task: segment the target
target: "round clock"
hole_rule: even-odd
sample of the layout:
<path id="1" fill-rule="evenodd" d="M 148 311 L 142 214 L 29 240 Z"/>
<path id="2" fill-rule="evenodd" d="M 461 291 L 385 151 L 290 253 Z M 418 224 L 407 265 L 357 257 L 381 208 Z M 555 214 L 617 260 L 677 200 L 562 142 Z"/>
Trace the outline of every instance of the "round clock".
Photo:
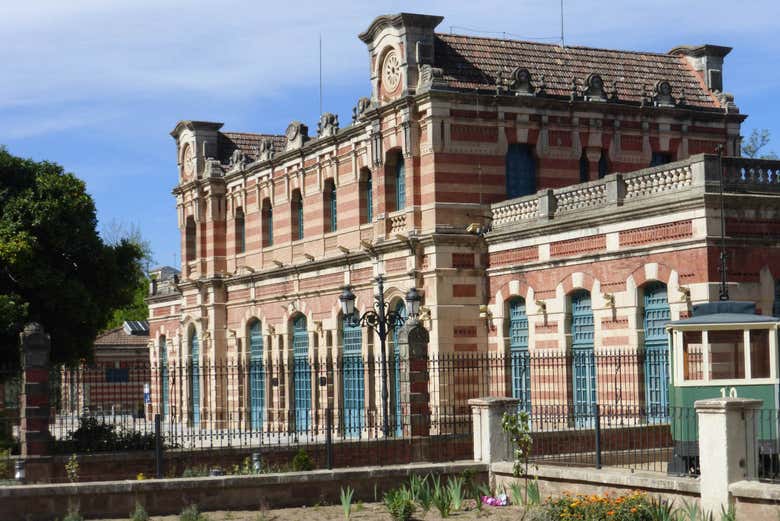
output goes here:
<path id="1" fill-rule="evenodd" d="M 394 91 L 399 86 L 401 79 L 401 62 L 397 52 L 395 50 L 391 50 L 385 57 L 382 68 L 382 78 L 386 91 L 390 92 Z"/>
<path id="2" fill-rule="evenodd" d="M 194 155 L 192 146 L 189 143 L 185 145 L 184 150 L 182 154 L 182 169 L 184 177 L 188 178 L 192 176 L 194 169 Z"/>
<path id="3" fill-rule="evenodd" d="M 298 125 L 294 123 L 291 123 L 287 128 L 285 134 L 286 136 L 289 141 L 293 141 L 296 137 L 298 133 Z"/>

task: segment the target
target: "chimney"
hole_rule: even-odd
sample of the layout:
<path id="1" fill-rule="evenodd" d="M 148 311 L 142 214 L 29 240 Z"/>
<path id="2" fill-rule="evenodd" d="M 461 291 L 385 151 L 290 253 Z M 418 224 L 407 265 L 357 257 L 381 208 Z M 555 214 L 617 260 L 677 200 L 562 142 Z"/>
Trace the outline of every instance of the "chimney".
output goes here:
<path id="1" fill-rule="evenodd" d="M 723 92 L 723 59 L 733 49 L 729 47 L 706 44 L 698 46 L 680 46 L 669 51 L 669 54 L 685 57 L 711 92 Z"/>

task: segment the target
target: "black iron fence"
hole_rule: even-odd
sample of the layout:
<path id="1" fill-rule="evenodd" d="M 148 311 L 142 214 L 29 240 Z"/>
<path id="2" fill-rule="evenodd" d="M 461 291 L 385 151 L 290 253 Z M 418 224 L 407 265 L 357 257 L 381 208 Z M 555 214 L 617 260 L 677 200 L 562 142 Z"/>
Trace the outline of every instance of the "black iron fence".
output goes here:
<path id="1" fill-rule="evenodd" d="M 594 353 L 558 353 L 514 351 L 507 354 L 479 353 L 438 354 L 418 362 L 392 357 L 385 362 L 360 356 L 313 359 L 279 358 L 224 360 L 200 360 L 194 364 L 159 364 L 122 362 L 53 370 L 50 383 L 52 451 L 62 454 L 155 449 L 159 438 L 170 462 L 177 453 L 181 466 L 191 468 L 209 452 L 220 454 L 217 459 L 242 464 L 249 454 L 262 453 L 266 465 L 284 467 L 299 449 L 304 448 L 319 466 L 394 463 L 472 458 L 472 415 L 468 399 L 485 396 L 514 396 L 529 415 L 535 441 L 534 460 L 586 465 L 612 465 L 665 470 L 678 451 L 673 432 L 683 413 L 666 404 L 668 361 L 664 352 L 601 351 Z M 388 433 L 383 431 L 383 378 L 387 386 Z M 8 430 L 12 443 L 19 436 L 11 419 Z M 695 413 L 685 423 L 693 423 L 695 429 Z"/>
<path id="2" fill-rule="evenodd" d="M 770 482 L 780 483 L 780 437 L 778 434 L 780 431 L 780 410 L 767 408 L 756 411 L 755 420 L 755 430 L 758 452 L 758 474 L 760 480 Z"/>

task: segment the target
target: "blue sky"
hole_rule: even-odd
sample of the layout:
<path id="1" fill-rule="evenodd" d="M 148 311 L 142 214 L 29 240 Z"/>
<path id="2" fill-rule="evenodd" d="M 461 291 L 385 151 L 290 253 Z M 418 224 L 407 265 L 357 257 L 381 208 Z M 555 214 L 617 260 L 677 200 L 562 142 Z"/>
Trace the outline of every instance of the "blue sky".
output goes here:
<path id="1" fill-rule="evenodd" d="M 351 109 L 358 97 L 369 94 L 367 51 L 356 36 L 379 14 L 407 11 L 445 16 L 438 31 L 499 37 L 503 31 L 518 39 L 553 41 L 560 35 L 559 2 L 551 0 L 456 2 L 304 2 L 122 0 L 0 0 L 0 60 L 4 71 L 0 87 L 0 142 L 16 155 L 55 161 L 84 180 L 97 205 L 100 224 L 115 223 L 137 228 L 151 244 L 157 264 L 173 264 L 180 254 L 173 188 L 177 178 L 174 141 L 168 134 L 179 119 L 195 119 L 225 122 L 224 130 L 281 133 L 296 118 L 315 128 L 318 117 L 318 36 L 323 35 L 324 110 L 337 113 L 343 126 L 351 121 Z M 682 44 L 710 43 L 735 47 L 724 64 L 724 90 L 733 93 L 741 111 L 750 115 L 742 129 L 745 136 L 754 128 L 768 128 L 774 137 L 768 148 L 780 154 L 780 40 L 777 36 L 780 3 L 772 0 L 723 1 L 564 0 L 566 44 L 662 52 Z"/>

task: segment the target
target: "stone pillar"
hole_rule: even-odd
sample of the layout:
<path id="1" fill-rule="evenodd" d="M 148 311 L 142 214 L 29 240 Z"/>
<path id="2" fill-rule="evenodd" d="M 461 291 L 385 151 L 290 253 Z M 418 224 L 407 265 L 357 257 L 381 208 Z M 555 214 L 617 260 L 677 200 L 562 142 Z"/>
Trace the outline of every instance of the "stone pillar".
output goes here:
<path id="1" fill-rule="evenodd" d="M 729 492 L 729 485 L 734 482 L 757 478 L 757 450 L 756 413 L 763 403 L 761 400 L 736 398 L 721 398 L 695 401 L 695 406 L 698 418 L 701 500 L 702 512 L 712 512 L 716 517 L 721 513 L 721 507 L 727 509 L 733 499 Z"/>
<path id="2" fill-rule="evenodd" d="M 22 457 L 48 455 L 50 435 L 49 430 L 50 411 L 49 396 L 50 336 L 45 333 L 41 325 L 33 322 L 26 325 L 20 336 L 21 352 L 21 365 L 23 370 L 20 429 L 21 453 Z"/>
<path id="3" fill-rule="evenodd" d="M 403 422 L 405 436 L 430 436 L 431 411 L 429 401 L 429 388 L 428 353 L 429 333 L 415 318 L 409 320 L 400 330 L 398 336 L 400 359 L 400 387 L 401 413 L 404 420 L 409 419 Z M 389 414 L 394 415 L 392 404 L 389 408 Z M 394 379 L 394 375 L 388 374 L 388 380 Z M 393 404 L 394 398 L 391 394 L 389 403 Z M 388 351 L 388 360 L 393 355 Z M 394 382 L 388 381 L 391 388 Z M 387 364 L 391 367 L 396 364 Z"/>
<path id="4" fill-rule="evenodd" d="M 489 464 L 496 461 L 513 461 L 513 450 L 508 436 L 502 428 L 502 418 L 505 413 L 516 414 L 519 403 L 518 399 L 506 397 L 486 397 L 471 399 L 467 403 L 472 407 L 474 450 L 474 460 Z"/>

